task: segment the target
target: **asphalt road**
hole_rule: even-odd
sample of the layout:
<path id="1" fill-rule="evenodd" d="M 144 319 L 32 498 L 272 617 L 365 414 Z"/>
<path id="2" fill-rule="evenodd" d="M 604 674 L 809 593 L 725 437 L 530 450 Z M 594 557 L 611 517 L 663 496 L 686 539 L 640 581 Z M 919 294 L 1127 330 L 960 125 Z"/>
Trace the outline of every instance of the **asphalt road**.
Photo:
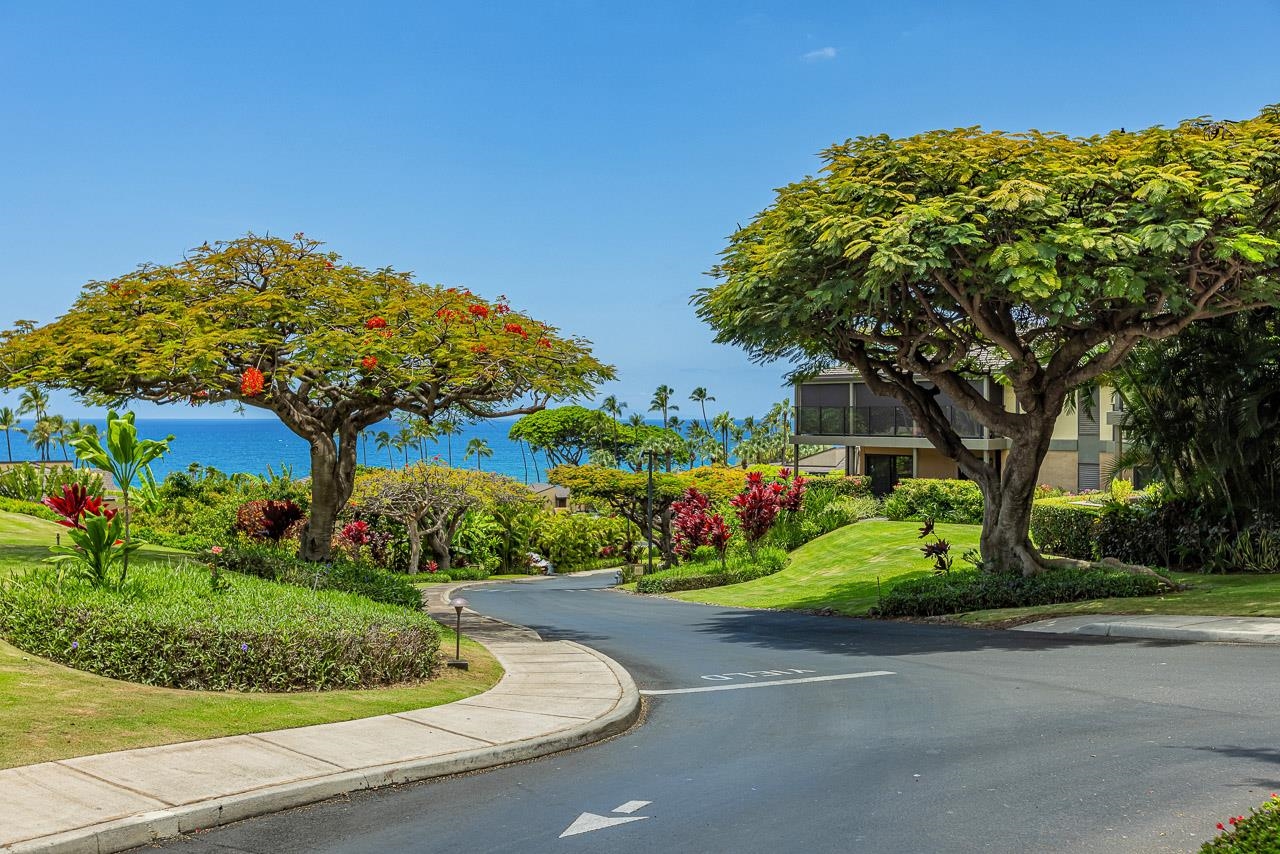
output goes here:
<path id="1" fill-rule="evenodd" d="M 722 687 L 887 671 L 885 675 L 650 696 L 645 724 L 604 744 L 493 771 L 375 792 L 232 825 L 162 846 L 180 852 L 461 852 L 1018 852 L 1193 852 L 1228 815 L 1243 813 L 1280 787 L 1279 649 L 1080 638 L 840 619 L 700 606 L 597 589 L 610 575 L 473 589 L 467 595 L 477 611 L 536 628 L 547 637 L 583 641 L 627 666 L 642 691 Z M 645 818 L 560 838 L 584 811 L 610 819 Z"/>

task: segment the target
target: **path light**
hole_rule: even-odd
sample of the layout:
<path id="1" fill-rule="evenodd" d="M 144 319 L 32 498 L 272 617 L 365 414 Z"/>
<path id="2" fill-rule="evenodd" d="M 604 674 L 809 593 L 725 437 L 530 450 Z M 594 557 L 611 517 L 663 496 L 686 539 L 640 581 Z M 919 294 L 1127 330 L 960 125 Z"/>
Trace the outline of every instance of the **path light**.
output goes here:
<path id="1" fill-rule="evenodd" d="M 456 644 L 454 660 L 447 662 L 447 666 L 463 670 L 469 670 L 469 665 L 467 661 L 462 660 L 460 655 L 461 619 L 462 611 L 469 603 L 465 598 L 459 597 L 454 597 L 449 604 L 455 609 L 456 619 L 455 636 Z"/>

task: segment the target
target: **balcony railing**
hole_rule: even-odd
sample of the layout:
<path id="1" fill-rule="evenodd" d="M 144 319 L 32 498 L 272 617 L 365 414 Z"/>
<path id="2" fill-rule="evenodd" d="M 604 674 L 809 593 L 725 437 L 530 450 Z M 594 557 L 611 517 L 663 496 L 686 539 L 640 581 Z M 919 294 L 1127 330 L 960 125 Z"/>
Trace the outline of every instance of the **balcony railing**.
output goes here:
<path id="1" fill-rule="evenodd" d="M 905 408 L 896 406 L 835 407 L 816 406 L 796 407 L 796 432 L 804 435 L 851 437 L 924 437 L 923 431 L 917 428 L 911 415 Z M 968 413 L 953 406 L 948 405 L 941 408 L 961 438 L 986 438 L 981 424 Z"/>

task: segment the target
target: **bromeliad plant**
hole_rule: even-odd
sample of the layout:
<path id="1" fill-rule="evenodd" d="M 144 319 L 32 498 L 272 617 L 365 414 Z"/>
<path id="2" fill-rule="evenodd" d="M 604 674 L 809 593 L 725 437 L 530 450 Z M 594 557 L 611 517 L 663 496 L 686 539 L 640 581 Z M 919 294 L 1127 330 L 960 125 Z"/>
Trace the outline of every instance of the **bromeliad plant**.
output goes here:
<path id="1" fill-rule="evenodd" d="M 98 435 L 82 433 L 71 442 L 79 459 L 88 465 L 111 474 L 123 494 L 123 524 L 113 518 L 109 522 L 113 528 L 121 528 L 124 547 L 119 553 L 121 564 L 119 583 L 123 583 L 128 574 L 129 556 L 137 547 L 130 538 L 130 498 L 135 482 L 154 483 L 149 464 L 167 454 L 172 435 L 161 441 L 138 438 L 134 413 L 126 412 L 122 416 L 111 410 L 108 414 L 105 445 Z"/>
<path id="2" fill-rule="evenodd" d="M 953 558 L 950 552 L 951 546 L 950 542 L 941 538 L 935 531 L 935 524 L 933 518 L 927 518 L 919 530 L 919 540 L 933 535 L 934 540 L 921 547 L 921 551 L 924 556 L 933 560 L 933 571 L 935 575 L 949 575 L 953 564 Z"/>

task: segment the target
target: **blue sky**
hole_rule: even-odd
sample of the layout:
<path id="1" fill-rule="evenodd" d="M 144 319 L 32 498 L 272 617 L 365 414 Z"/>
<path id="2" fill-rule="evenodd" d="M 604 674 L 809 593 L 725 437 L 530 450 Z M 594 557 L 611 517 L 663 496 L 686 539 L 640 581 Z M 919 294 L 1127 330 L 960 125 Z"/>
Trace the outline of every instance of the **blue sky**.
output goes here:
<path id="1" fill-rule="evenodd" d="M 972 125 L 1014 130 L 1032 127 L 1084 134 L 1200 116 L 1243 117 L 1280 98 L 1280 5 L 1274 2 L 983 3 L 727 2 L 351 3 L 23 3 L 0 0 L 0 321 L 49 320 L 69 305 L 84 281 L 123 273 L 141 261 L 175 261 L 184 248 L 253 231 L 315 236 L 357 263 L 415 270 L 421 279 L 509 296 L 533 314 L 595 341 L 598 355 L 617 366 L 620 379 L 603 390 L 643 409 L 657 383 L 670 383 L 681 398 L 701 384 L 736 414 L 760 413 L 781 396 L 781 366 L 754 367 L 736 350 L 716 345 L 686 304 L 734 227 L 770 202 L 772 188 L 816 170 L 818 150 L 851 136 Z M 82 411 L 65 401 L 55 408 L 70 416 Z"/>

